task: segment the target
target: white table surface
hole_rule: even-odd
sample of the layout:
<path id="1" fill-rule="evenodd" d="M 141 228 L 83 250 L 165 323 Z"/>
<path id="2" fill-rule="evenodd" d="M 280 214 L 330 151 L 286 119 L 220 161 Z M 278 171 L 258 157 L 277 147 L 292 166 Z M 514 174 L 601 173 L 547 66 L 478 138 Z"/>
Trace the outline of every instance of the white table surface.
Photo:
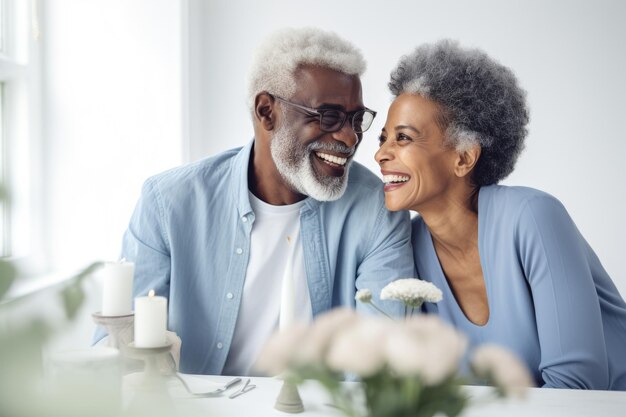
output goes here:
<path id="1" fill-rule="evenodd" d="M 626 417 L 626 392 L 577 390 L 537 388 L 533 388 L 528 391 L 525 399 L 494 400 L 478 405 L 468 407 L 462 415 L 464 417 L 516 417 L 520 416 L 545 417 L 588 417 L 592 416 L 613 417 Z M 274 409 L 274 404 L 282 384 L 280 380 L 272 378 L 251 377 L 251 382 L 256 388 L 234 399 L 229 399 L 228 395 L 244 385 L 240 384 L 220 396 L 207 398 L 180 398 L 186 396 L 181 384 L 174 379 L 167 383 L 178 415 L 190 415 L 194 414 L 206 416 L 235 417 L 252 416 L 257 417 L 290 415 Z M 304 404 L 305 412 L 299 415 L 304 417 L 325 416 L 343 416 L 340 412 L 327 405 L 328 398 L 324 390 L 316 383 L 312 381 L 300 386 L 299 391 Z M 485 387 L 469 387 L 465 387 L 472 398 L 478 399 L 489 396 L 491 388 Z M 202 376 L 207 382 L 207 389 L 214 387 L 214 382 L 225 382 L 233 378 L 224 376 Z"/>

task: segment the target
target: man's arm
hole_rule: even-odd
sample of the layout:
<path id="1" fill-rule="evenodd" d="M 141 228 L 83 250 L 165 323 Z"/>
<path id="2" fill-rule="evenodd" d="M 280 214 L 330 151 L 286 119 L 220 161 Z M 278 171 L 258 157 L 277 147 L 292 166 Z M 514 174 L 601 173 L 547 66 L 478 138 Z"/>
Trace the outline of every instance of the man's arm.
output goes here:
<path id="1" fill-rule="evenodd" d="M 380 198 L 379 203 L 377 217 L 368 239 L 370 249 L 357 269 L 356 290 L 367 288 L 371 290 L 373 295 L 373 301 L 386 312 L 395 317 L 401 317 L 404 313 L 404 307 L 400 302 L 392 301 L 380 301 L 380 292 L 383 287 L 396 279 L 416 277 L 411 238 L 411 223 L 408 211 L 394 212 L 388 211 L 384 204 L 384 199 Z M 357 310 L 364 310 L 368 313 L 372 312 L 370 307 L 357 302 Z"/>

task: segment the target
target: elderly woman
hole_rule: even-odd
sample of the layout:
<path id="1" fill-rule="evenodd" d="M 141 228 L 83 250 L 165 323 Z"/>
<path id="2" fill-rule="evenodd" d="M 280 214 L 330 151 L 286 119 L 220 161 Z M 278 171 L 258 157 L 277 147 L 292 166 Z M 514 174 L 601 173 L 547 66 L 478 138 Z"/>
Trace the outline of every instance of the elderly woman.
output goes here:
<path id="1" fill-rule="evenodd" d="M 596 389 L 626 390 L 626 305 L 595 254 L 578 230 L 562 204 L 553 196 L 531 188 L 496 185 L 511 172 L 523 147 L 528 117 L 525 95 L 512 72 L 479 50 L 465 49 L 450 40 L 422 46 L 401 60 L 392 73 L 389 86 L 395 97 L 380 137 L 380 148 L 375 156 L 383 174 L 386 205 L 391 210 L 416 210 L 420 215 L 413 221 L 413 242 L 416 267 L 420 277 L 433 283 L 443 291 L 443 302 L 425 307 L 468 335 L 472 344 L 495 342 L 512 350 L 529 366 L 539 386 Z"/>

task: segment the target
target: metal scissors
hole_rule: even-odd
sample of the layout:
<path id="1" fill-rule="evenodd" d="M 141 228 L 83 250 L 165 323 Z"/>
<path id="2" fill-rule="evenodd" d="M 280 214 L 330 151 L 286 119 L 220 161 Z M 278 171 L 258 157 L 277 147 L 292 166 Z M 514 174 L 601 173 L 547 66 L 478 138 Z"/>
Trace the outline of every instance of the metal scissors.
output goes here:
<path id="1" fill-rule="evenodd" d="M 252 384 L 250 384 L 251 380 L 247 379 L 243 387 L 237 391 L 233 393 L 227 398 L 232 399 L 233 399 L 239 396 L 256 388 L 256 385 Z"/>

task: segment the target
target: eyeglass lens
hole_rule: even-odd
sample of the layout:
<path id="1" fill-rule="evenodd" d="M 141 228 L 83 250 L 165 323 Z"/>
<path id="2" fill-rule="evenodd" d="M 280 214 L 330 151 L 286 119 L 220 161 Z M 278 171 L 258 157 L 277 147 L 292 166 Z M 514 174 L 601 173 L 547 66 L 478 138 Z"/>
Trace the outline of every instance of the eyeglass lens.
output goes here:
<path id="1" fill-rule="evenodd" d="M 357 133 L 365 132 L 370 126 L 373 120 L 373 115 L 365 110 L 359 111 L 349 115 L 343 112 L 335 110 L 326 110 L 321 117 L 320 123 L 322 130 L 331 132 L 339 130 L 342 126 L 346 117 L 350 118 L 349 122 L 351 123 L 353 130 Z"/>

